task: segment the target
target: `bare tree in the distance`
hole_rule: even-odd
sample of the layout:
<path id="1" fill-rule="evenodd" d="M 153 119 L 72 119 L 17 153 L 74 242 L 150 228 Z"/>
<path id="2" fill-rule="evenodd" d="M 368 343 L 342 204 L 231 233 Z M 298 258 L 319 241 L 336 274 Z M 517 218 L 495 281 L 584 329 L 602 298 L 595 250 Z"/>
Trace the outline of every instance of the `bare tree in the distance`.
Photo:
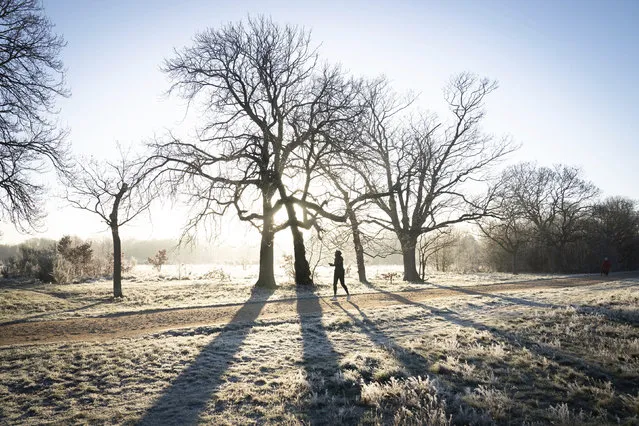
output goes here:
<path id="1" fill-rule="evenodd" d="M 509 167 L 504 173 L 504 181 L 503 190 L 505 195 L 517 208 L 519 217 L 526 219 L 534 230 L 534 240 L 543 259 L 550 271 L 568 271 L 570 264 L 566 258 L 570 253 L 569 247 L 585 237 L 587 221 L 599 192 L 598 188 L 583 177 L 583 173 L 579 168 L 560 164 L 550 167 L 540 167 L 533 163 L 521 163 Z"/>
<path id="2" fill-rule="evenodd" d="M 42 208 L 45 185 L 36 180 L 36 176 L 46 171 L 48 165 L 63 173 L 67 168 L 67 149 L 64 139 L 67 131 L 57 128 L 54 118 L 57 111 L 54 103 L 58 97 L 70 95 L 64 83 L 64 67 L 59 55 L 65 44 L 64 39 L 53 32 L 53 24 L 46 18 L 40 0 L 0 0 L 0 215 L 11 222 L 16 228 L 24 231 L 38 227 L 43 214 Z"/>
<path id="3" fill-rule="evenodd" d="M 482 218 L 476 222 L 484 237 L 490 240 L 499 246 L 502 250 L 510 255 L 511 261 L 512 273 L 517 275 L 518 271 L 517 266 L 519 252 L 522 250 L 532 237 L 531 227 L 523 212 L 515 201 L 509 197 L 504 197 L 503 193 L 497 195 L 493 209 L 494 216 Z"/>
<path id="4" fill-rule="evenodd" d="M 142 167 L 142 163 L 128 159 L 126 153 L 120 151 L 120 158 L 114 162 L 98 161 L 94 159 L 84 162 L 77 162 L 75 173 L 64 177 L 63 182 L 66 187 L 66 198 L 73 207 L 96 214 L 104 221 L 111 231 L 113 242 L 113 289 L 114 297 L 123 297 L 121 281 L 122 255 L 120 232 L 120 227 L 127 224 L 149 208 L 152 198 L 149 186 L 142 187 L 145 176 L 145 171 Z"/>

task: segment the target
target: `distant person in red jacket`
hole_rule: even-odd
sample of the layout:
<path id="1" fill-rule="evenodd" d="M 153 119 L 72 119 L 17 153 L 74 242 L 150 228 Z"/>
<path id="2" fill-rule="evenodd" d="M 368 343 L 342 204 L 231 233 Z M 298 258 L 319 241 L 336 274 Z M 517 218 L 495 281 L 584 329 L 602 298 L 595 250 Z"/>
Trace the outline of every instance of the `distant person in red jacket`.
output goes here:
<path id="1" fill-rule="evenodd" d="M 608 276 L 609 273 L 611 268 L 611 263 L 607 257 L 605 257 L 601 268 L 601 276 L 606 275 L 604 276 Z"/>

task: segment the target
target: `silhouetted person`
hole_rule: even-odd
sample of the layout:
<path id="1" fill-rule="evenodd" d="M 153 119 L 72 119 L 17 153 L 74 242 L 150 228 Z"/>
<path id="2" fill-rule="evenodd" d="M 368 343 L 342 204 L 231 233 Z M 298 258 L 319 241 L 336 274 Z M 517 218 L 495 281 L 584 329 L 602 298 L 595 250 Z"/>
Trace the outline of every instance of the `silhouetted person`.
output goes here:
<path id="1" fill-rule="evenodd" d="M 345 270 L 343 264 L 343 259 L 341 251 L 337 250 L 335 253 L 334 263 L 329 263 L 330 266 L 334 266 L 334 270 L 333 285 L 334 295 L 331 300 L 337 300 L 336 294 L 337 290 L 337 283 L 339 279 L 341 285 L 347 293 L 347 300 L 350 300 L 350 295 L 347 287 L 345 284 Z"/>
<path id="2" fill-rule="evenodd" d="M 606 275 L 604 276 L 608 276 L 609 273 L 611 268 L 611 263 L 607 257 L 605 257 L 603 263 L 601 267 L 601 276 Z"/>

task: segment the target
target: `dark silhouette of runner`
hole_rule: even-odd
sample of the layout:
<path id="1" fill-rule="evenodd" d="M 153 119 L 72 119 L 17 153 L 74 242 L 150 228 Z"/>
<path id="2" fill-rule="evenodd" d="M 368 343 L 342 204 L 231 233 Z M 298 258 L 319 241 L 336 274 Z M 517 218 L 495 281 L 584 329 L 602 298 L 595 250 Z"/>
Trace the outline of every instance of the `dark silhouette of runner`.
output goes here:
<path id="1" fill-rule="evenodd" d="M 339 280 L 347 295 L 347 300 L 350 300 L 350 295 L 347 287 L 345 284 L 345 270 L 343 264 L 343 259 L 341 251 L 337 250 L 335 253 L 334 263 L 329 263 L 330 266 L 334 266 L 334 270 L 333 285 L 334 295 L 331 300 L 337 300 L 336 291 L 337 293 L 337 284 L 338 280 Z"/>

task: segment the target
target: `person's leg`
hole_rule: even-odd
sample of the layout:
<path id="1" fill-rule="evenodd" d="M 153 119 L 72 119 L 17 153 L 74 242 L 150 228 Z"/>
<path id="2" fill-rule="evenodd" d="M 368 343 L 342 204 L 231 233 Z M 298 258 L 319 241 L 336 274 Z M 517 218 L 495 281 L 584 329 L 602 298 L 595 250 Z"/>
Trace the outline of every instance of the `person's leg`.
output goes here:
<path id="1" fill-rule="evenodd" d="M 336 297 L 337 286 L 338 276 L 335 272 L 333 280 L 333 288 L 334 296 L 332 297 Z"/>
<path id="2" fill-rule="evenodd" d="M 345 284 L 345 278 L 343 274 L 339 276 L 340 282 L 340 283 L 343 288 L 345 291 L 347 295 L 349 295 L 349 291 L 346 285 Z"/>

